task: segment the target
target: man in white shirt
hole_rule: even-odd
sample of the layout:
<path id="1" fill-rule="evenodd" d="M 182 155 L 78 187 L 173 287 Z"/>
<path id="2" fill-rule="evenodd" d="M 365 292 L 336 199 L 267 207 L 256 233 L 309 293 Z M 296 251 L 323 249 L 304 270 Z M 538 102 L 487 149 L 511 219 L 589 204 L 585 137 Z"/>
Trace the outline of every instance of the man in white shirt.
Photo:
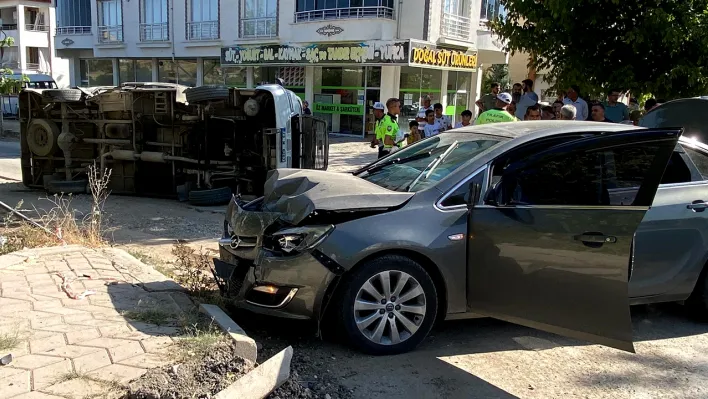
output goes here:
<path id="1" fill-rule="evenodd" d="M 516 105 L 516 110 L 515 115 L 518 120 L 523 120 L 526 114 L 526 111 L 529 106 L 535 106 L 538 102 L 538 96 L 533 90 L 533 86 L 534 82 L 530 79 L 526 79 L 522 81 L 524 94 L 520 98 L 518 103 Z"/>
<path id="2" fill-rule="evenodd" d="M 584 121 L 588 120 L 589 112 L 588 105 L 586 101 L 579 97 L 580 95 L 580 90 L 578 86 L 572 85 L 567 91 L 566 96 L 563 101 L 564 105 L 573 105 L 576 110 L 576 116 L 575 120 Z"/>
<path id="3" fill-rule="evenodd" d="M 427 110 L 426 113 L 426 124 L 424 130 L 424 134 L 423 138 L 431 137 L 440 133 L 441 131 L 440 127 L 435 120 L 435 114 L 433 110 Z"/>
<path id="4" fill-rule="evenodd" d="M 452 122 L 449 116 L 443 114 L 443 107 L 441 103 L 436 103 L 433 108 L 434 110 L 436 123 L 438 124 L 441 132 L 452 128 Z"/>
<path id="5" fill-rule="evenodd" d="M 426 95 L 421 98 L 423 106 L 419 109 L 416 120 L 419 124 L 418 128 L 422 138 L 423 136 L 424 128 L 427 123 L 426 118 L 426 112 L 433 109 L 431 105 L 431 100 L 430 96 Z"/>

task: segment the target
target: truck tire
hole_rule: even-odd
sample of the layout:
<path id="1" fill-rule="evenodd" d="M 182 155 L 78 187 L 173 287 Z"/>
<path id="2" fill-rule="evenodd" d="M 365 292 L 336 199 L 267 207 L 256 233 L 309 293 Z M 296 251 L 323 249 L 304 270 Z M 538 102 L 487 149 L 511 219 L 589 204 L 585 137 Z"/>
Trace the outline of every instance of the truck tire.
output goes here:
<path id="1" fill-rule="evenodd" d="M 185 92 L 186 99 L 188 103 L 195 103 L 211 101 L 227 100 L 229 97 L 229 87 L 221 86 L 207 85 L 209 86 L 202 86 L 186 89 Z"/>
<path id="2" fill-rule="evenodd" d="M 84 179 L 67 181 L 60 180 L 48 181 L 45 185 L 45 189 L 48 193 L 53 194 L 80 194 L 87 193 L 88 180 Z"/>
<path id="3" fill-rule="evenodd" d="M 27 130 L 27 143 L 30 150 L 35 155 L 43 157 L 48 156 L 57 151 L 58 147 L 58 143 L 57 139 L 61 131 L 55 122 L 45 119 L 32 119 Z"/>
<path id="4" fill-rule="evenodd" d="M 76 102 L 80 101 L 83 93 L 81 90 L 73 89 L 48 89 L 42 91 L 42 96 L 56 102 Z"/>
<path id="5" fill-rule="evenodd" d="M 228 203 L 232 197 L 232 193 L 230 187 L 223 187 L 221 188 L 190 191 L 188 195 L 189 201 L 192 205 L 202 206 L 223 205 Z"/>

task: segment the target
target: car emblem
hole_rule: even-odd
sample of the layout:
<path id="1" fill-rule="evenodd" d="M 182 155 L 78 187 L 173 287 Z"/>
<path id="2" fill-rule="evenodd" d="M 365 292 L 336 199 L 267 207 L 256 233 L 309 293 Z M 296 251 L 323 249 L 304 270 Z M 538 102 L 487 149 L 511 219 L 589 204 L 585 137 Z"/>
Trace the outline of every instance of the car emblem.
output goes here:
<path id="1" fill-rule="evenodd" d="M 75 43 L 74 42 L 74 41 L 69 38 L 66 38 L 62 40 L 61 43 L 62 44 L 65 46 L 69 46 Z"/>
<path id="2" fill-rule="evenodd" d="M 238 236 L 233 236 L 230 245 L 231 249 L 237 249 L 240 245 L 242 241 L 241 240 Z"/>
<path id="3" fill-rule="evenodd" d="M 321 35 L 330 37 L 341 33 L 345 30 L 344 29 L 340 27 L 332 25 L 333 24 L 328 24 L 328 25 L 321 27 L 315 31 Z"/>

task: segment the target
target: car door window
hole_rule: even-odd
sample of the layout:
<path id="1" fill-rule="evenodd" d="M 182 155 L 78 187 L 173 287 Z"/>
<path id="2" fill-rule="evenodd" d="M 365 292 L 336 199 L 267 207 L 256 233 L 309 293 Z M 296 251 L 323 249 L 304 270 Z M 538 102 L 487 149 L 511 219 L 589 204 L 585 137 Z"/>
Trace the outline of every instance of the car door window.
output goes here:
<path id="1" fill-rule="evenodd" d="M 682 146 L 685 152 L 696 167 L 703 178 L 703 180 L 708 180 L 708 156 L 704 153 L 686 146 Z"/>
<path id="2" fill-rule="evenodd" d="M 503 179 L 501 187 L 502 195 L 501 200 L 507 205 L 554 205 L 577 206 L 623 206 L 635 205 L 637 193 L 646 174 L 653 163 L 658 144 L 649 143 L 588 151 L 567 153 L 530 165 L 519 170 L 512 175 Z"/>
<path id="3" fill-rule="evenodd" d="M 447 208 L 467 205 L 469 201 L 470 189 L 470 184 L 479 184 L 480 187 L 483 187 L 486 168 L 474 173 L 472 177 L 462 181 L 452 192 L 440 201 L 440 208 Z"/>

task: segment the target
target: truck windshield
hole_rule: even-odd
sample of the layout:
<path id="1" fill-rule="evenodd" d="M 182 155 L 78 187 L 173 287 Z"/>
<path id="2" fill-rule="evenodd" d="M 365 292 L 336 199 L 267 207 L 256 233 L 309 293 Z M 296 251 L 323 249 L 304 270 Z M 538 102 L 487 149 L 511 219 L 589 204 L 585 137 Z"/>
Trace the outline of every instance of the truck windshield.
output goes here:
<path id="1" fill-rule="evenodd" d="M 505 141 L 502 137 L 470 133 L 456 133 L 452 132 L 440 134 L 404 148 L 393 155 L 371 165 L 366 169 L 358 173 L 358 177 L 393 191 L 420 191 L 432 186 L 467 162 Z M 445 157 L 438 160 L 434 168 L 429 167 L 434 160 L 442 155 L 449 150 Z M 427 167 L 426 173 L 419 177 Z"/>

